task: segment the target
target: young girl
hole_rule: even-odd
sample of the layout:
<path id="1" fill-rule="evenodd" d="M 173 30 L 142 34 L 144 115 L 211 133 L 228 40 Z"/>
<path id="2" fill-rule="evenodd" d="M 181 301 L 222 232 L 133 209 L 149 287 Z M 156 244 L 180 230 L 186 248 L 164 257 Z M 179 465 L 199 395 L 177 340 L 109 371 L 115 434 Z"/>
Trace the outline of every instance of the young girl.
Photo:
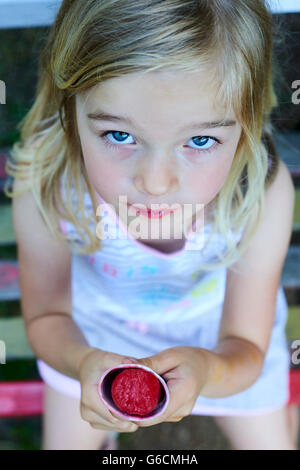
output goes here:
<path id="1" fill-rule="evenodd" d="M 41 56 L 36 100 L 22 124 L 21 142 L 14 144 L 7 170 L 14 178 L 13 220 L 18 246 L 22 307 L 28 339 L 36 355 L 39 372 L 45 383 L 43 449 L 85 449 L 114 448 L 107 438 L 115 433 L 136 431 L 140 427 L 178 421 L 191 414 L 213 416 L 235 449 L 296 449 L 297 425 L 295 410 L 287 409 L 289 356 L 285 333 L 287 305 L 280 279 L 291 236 L 295 192 L 289 172 L 273 147 L 270 115 L 277 103 L 272 78 L 273 19 L 264 0 L 84 0 L 63 1 Z M 162 415 L 139 424 L 121 419 L 108 410 L 98 395 L 97 384 L 105 369 L 132 360 L 147 365 L 165 378 L 170 392 L 170 403 Z"/>

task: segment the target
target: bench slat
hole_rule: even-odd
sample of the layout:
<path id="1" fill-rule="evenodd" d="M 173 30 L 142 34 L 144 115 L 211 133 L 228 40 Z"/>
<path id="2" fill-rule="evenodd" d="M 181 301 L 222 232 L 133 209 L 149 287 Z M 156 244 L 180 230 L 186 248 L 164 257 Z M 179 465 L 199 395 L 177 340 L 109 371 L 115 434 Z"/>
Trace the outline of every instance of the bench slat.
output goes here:
<path id="1" fill-rule="evenodd" d="M 296 189 L 295 194 L 295 204 L 294 215 L 293 230 L 296 231 L 300 231 L 300 188 L 294 188 Z"/>
<path id="2" fill-rule="evenodd" d="M 19 278 L 18 267 L 18 262 L 9 260 L 8 261 L 2 260 L 0 263 L 0 301 L 19 300 L 20 298 Z"/>
<path id="3" fill-rule="evenodd" d="M 11 203 L 9 204 L 0 206 L 0 246 L 4 246 L 16 244 L 16 239 L 14 231 L 12 216 L 12 205 Z"/>
<path id="4" fill-rule="evenodd" d="M 290 395 L 288 403 L 288 405 L 300 405 L 300 369 L 290 369 L 289 374 L 289 385 Z"/>
<path id="5" fill-rule="evenodd" d="M 300 131 L 288 131 L 286 132 L 274 132 L 274 142 L 276 146 L 278 152 L 283 161 L 285 162 L 293 177 L 300 177 Z"/>
<path id="6" fill-rule="evenodd" d="M 290 289 L 296 289 L 300 287 L 300 245 L 290 245 L 283 268 L 281 280 L 283 287 Z"/>
<path id="7" fill-rule="evenodd" d="M 299 305 L 295 305 L 291 306 L 292 305 L 288 306 L 288 318 L 286 326 L 286 335 L 288 340 L 291 341 L 299 339 L 300 341 L 300 307 Z"/>
<path id="8" fill-rule="evenodd" d="M 4 341 L 5 347 L 5 352 L 6 362 L 10 360 L 19 359 L 30 359 L 35 357 L 33 352 L 28 342 L 25 329 L 23 317 L 19 315 L 18 317 L 6 318 L 0 318 L 0 340 Z"/>
<path id="9" fill-rule="evenodd" d="M 43 413 L 44 382 L 40 380 L 31 380 L 33 381 L 0 382 L 0 417 L 7 417 L 30 416 L 39 415 Z"/>

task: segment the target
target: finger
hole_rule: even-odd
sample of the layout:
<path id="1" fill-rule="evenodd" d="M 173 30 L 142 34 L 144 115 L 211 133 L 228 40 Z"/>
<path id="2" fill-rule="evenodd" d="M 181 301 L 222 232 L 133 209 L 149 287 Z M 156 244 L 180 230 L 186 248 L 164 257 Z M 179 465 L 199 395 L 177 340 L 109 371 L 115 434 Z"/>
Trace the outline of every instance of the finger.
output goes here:
<path id="1" fill-rule="evenodd" d="M 107 422 L 101 417 L 100 417 L 95 413 L 89 409 L 88 418 L 87 420 L 93 428 L 98 429 L 107 429 L 120 432 L 135 432 L 138 428 L 138 426 L 130 421 L 118 421 L 114 424 Z"/>
<path id="2" fill-rule="evenodd" d="M 108 369 L 119 364 L 122 360 L 122 356 L 112 353 L 106 351 L 98 350 L 94 350 L 85 356 L 84 361 L 84 367 L 80 367 L 80 381 L 83 382 L 88 381 L 95 384 L 98 383 L 103 373 Z M 99 363 L 99 367 L 95 367 L 95 362 Z"/>
<path id="3" fill-rule="evenodd" d="M 189 406 L 185 403 L 184 405 L 176 409 L 173 413 L 169 413 L 168 417 L 165 418 L 165 421 L 169 422 L 177 422 L 190 415 L 193 409 L 193 406 Z"/>
<path id="4" fill-rule="evenodd" d="M 118 365 L 121 363 L 124 357 L 118 354 L 106 351 L 103 351 L 103 357 L 101 363 L 101 368 L 105 370 Z"/>
<path id="5" fill-rule="evenodd" d="M 176 381 L 178 385 L 178 381 L 173 380 L 173 384 L 169 390 L 170 394 L 170 398 L 169 403 L 165 411 L 160 415 L 144 421 L 140 422 L 139 427 L 145 427 L 152 426 L 164 422 L 170 422 L 182 419 L 190 414 L 191 407 L 189 407 L 189 403 L 193 403 L 189 400 L 187 404 L 187 396 L 185 388 L 181 384 L 177 387 L 175 383 Z M 168 383 L 168 389 L 169 387 L 169 381 Z"/>
<path id="6" fill-rule="evenodd" d="M 160 415 L 156 417 L 148 418 L 142 421 L 137 422 L 133 421 L 134 423 L 138 424 L 139 427 L 148 427 L 163 423 L 163 422 L 167 422 L 178 421 L 182 419 L 188 415 L 185 404 L 184 405 L 179 407 L 175 405 L 175 403 L 172 404 L 170 399 L 170 402 L 166 410 Z"/>
<path id="7" fill-rule="evenodd" d="M 180 364 L 180 357 L 176 352 L 175 348 L 169 348 L 158 353 L 152 356 L 147 357 L 138 359 L 138 363 L 150 368 L 160 375 L 161 375 L 173 369 Z"/>
<path id="8" fill-rule="evenodd" d="M 104 425 L 109 427 L 112 429 L 119 429 L 123 430 L 131 427 L 132 421 L 127 419 L 123 419 L 113 415 L 111 413 L 105 406 L 101 409 L 99 414 L 99 409 L 94 410 L 92 408 L 81 405 L 80 410 L 82 418 L 91 423 L 96 424 L 100 426 Z M 133 423 L 135 429 L 137 424 Z"/>
<path id="9" fill-rule="evenodd" d="M 137 425 L 139 427 L 148 427 L 153 426 L 157 424 L 160 424 L 165 421 L 164 420 L 159 418 L 147 418 L 147 419 L 140 421 L 137 422 L 135 421 L 132 422 Z"/>
<path id="10" fill-rule="evenodd" d="M 102 429 L 121 432 L 132 432 L 136 431 L 139 427 L 135 424 L 129 421 L 125 422 L 125 421 L 114 424 L 110 423 L 106 421 L 101 417 L 89 409 L 88 411 L 85 415 L 85 421 L 89 422 L 89 423 L 93 428 L 98 429 Z"/>
<path id="11" fill-rule="evenodd" d="M 190 415 L 190 413 L 186 406 L 185 406 L 176 410 L 174 413 L 170 414 L 169 415 L 166 419 L 166 422 L 178 422 L 182 420 L 184 418 Z"/>
<path id="12" fill-rule="evenodd" d="M 171 419 L 166 420 L 169 422 L 178 422 L 182 420 L 185 416 L 178 416 L 180 417 L 175 417 Z"/>
<path id="13" fill-rule="evenodd" d="M 83 409 L 81 412 L 81 417 L 86 421 L 92 426 L 94 427 L 96 424 L 98 429 L 107 429 L 114 430 L 114 428 L 119 425 L 118 424 L 114 424 L 108 421 L 103 417 L 99 415 L 93 411 L 89 409 Z"/>
<path id="14" fill-rule="evenodd" d="M 104 427 L 95 423 L 90 423 L 92 428 L 96 429 L 113 431 L 121 433 L 132 433 L 137 431 L 138 430 L 138 426 L 135 425 L 131 423 L 131 424 L 126 427 L 125 426 L 115 427 Z"/>
<path id="15" fill-rule="evenodd" d="M 163 422 L 178 422 L 189 415 L 191 413 L 189 413 L 185 410 L 175 410 L 177 411 L 173 414 L 168 414 L 167 416 L 161 415 L 159 418 L 146 420 L 138 423 L 139 427 L 147 427 L 162 423 Z"/>
<path id="16" fill-rule="evenodd" d="M 104 406 L 103 407 L 91 408 L 91 407 L 81 403 L 80 407 L 80 411 L 82 418 L 88 421 L 92 421 L 111 426 L 117 426 L 121 423 L 120 422 L 116 417 L 112 416 L 108 409 Z"/>
<path id="17" fill-rule="evenodd" d="M 127 424 L 130 421 L 124 417 L 118 415 L 109 409 L 108 409 L 98 392 L 98 387 L 92 385 L 87 388 L 86 393 L 86 402 L 85 406 L 89 409 L 93 411 L 96 415 L 101 416 L 109 423 L 113 424 L 115 426 L 122 426 L 123 423 Z"/>
<path id="18" fill-rule="evenodd" d="M 88 385 L 90 386 L 86 386 L 82 389 L 81 402 L 81 410 L 90 410 L 98 416 L 105 420 L 106 422 L 111 424 L 116 425 L 121 421 L 118 417 L 112 414 L 103 401 L 100 395 L 99 395 L 97 386 L 93 385 Z"/>

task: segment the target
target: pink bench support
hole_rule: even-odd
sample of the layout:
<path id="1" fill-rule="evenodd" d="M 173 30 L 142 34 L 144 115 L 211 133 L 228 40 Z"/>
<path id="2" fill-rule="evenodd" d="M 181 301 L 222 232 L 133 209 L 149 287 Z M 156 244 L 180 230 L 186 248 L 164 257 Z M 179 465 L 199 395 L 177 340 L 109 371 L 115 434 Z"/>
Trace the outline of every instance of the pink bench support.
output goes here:
<path id="1" fill-rule="evenodd" d="M 289 384 L 290 394 L 290 398 L 288 404 L 291 405 L 296 405 L 300 406 L 300 368 L 296 369 L 290 369 L 289 376 L 289 380 L 290 380 Z"/>
<path id="2" fill-rule="evenodd" d="M 39 415 L 43 413 L 43 401 L 44 383 L 40 380 L 32 380 L 30 381 L 23 381 L 1 382 L 0 385 L 0 417 L 17 417 Z"/>

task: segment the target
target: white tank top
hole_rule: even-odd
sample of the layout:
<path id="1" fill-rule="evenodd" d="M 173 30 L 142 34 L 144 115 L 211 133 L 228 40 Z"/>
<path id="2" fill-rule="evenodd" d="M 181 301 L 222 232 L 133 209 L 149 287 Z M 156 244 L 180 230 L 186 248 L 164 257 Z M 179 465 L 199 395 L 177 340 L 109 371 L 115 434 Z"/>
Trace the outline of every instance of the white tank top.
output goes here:
<path id="1" fill-rule="evenodd" d="M 72 252 L 72 294 L 73 304 L 82 311 L 83 316 L 95 311 L 95 304 L 102 311 L 117 317 L 123 321 L 135 321 L 151 323 L 167 323 L 174 320 L 184 320 L 198 316 L 224 301 L 226 278 L 226 267 L 209 272 L 201 269 L 201 263 L 214 263 L 218 261 L 217 252 L 226 250 L 226 242 L 217 234 L 213 235 L 209 244 L 204 251 L 203 246 L 212 228 L 212 224 L 204 226 L 204 233 L 193 231 L 195 224 L 190 230 L 183 246 L 179 251 L 165 254 L 134 239 L 114 210 L 98 195 L 99 202 L 107 209 L 102 215 L 102 226 L 108 236 L 101 240 L 102 248 L 91 255 L 82 255 Z M 76 243 L 83 243 L 73 224 L 68 221 L 60 219 L 61 230 Z M 94 210 L 90 194 L 85 192 L 85 207 L 89 212 Z M 237 234 L 231 233 L 239 242 L 242 235 L 242 230 Z M 76 204 L 77 197 L 74 193 L 73 203 Z M 113 233 L 113 238 L 108 237 Z"/>

